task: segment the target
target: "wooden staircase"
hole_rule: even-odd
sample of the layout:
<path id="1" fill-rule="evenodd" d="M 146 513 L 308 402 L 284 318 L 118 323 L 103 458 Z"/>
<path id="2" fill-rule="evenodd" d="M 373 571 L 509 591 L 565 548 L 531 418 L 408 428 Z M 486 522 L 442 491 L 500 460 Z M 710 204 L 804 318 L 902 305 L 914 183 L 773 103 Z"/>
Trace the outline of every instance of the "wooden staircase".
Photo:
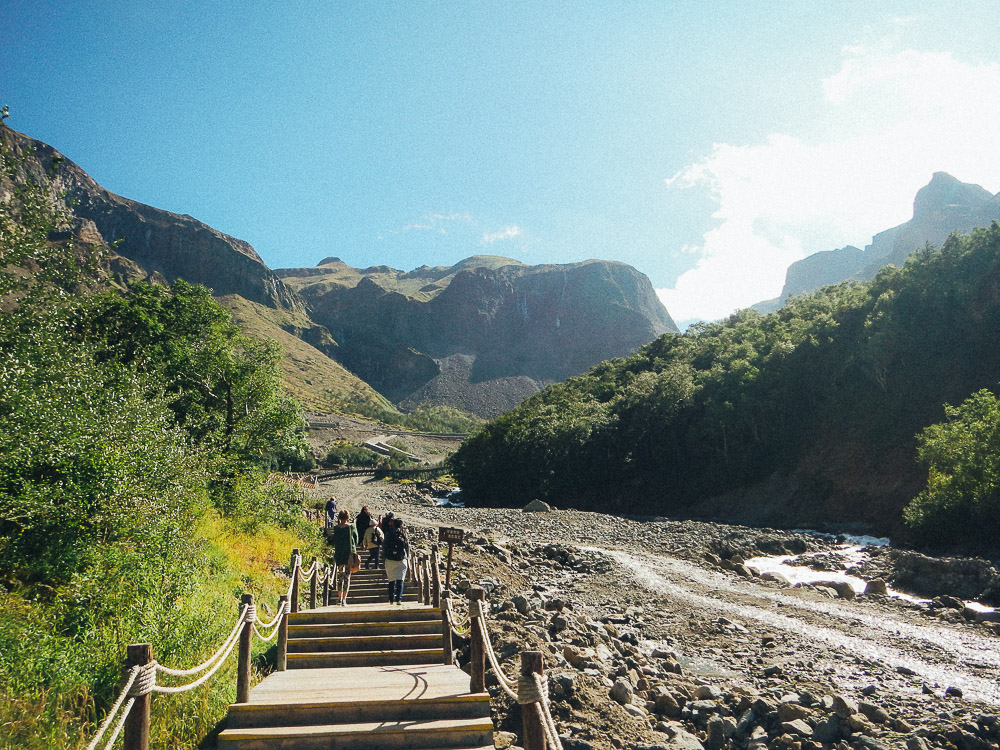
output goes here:
<path id="1" fill-rule="evenodd" d="M 405 592 L 403 605 L 388 605 L 384 571 L 361 571 L 353 575 L 347 607 L 329 606 L 288 615 L 287 670 L 273 673 L 250 691 L 248 702 L 230 705 L 227 727 L 218 737 L 218 750 L 407 750 L 411 749 L 492 750 L 493 730 L 488 693 L 469 693 L 469 677 L 454 665 L 444 665 L 440 610 L 416 602 L 416 593 Z"/>

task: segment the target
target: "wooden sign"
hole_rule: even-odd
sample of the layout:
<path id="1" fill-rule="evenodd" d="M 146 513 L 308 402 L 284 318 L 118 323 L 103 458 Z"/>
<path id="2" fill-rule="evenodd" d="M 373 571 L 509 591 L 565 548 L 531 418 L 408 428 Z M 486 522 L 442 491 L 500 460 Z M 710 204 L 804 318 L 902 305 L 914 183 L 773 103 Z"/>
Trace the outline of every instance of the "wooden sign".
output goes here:
<path id="1" fill-rule="evenodd" d="M 460 543 L 464 540 L 464 530 L 460 528 L 439 527 L 439 541 L 444 542 L 448 542 L 449 544 Z"/>

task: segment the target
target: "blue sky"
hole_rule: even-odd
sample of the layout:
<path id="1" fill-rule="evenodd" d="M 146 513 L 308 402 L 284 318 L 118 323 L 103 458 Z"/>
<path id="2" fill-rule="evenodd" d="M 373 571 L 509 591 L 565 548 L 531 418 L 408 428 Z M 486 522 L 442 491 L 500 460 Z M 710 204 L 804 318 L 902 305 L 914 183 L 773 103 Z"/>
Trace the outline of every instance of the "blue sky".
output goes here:
<path id="1" fill-rule="evenodd" d="M 9 126 L 54 145 L 114 193 L 197 218 L 251 243 L 270 267 L 308 266 L 334 255 L 353 265 L 446 265 L 479 253 L 506 255 L 528 263 L 566 263 L 594 257 L 626 261 L 648 275 L 675 319 L 715 318 L 779 293 L 787 264 L 813 252 L 868 242 L 872 234 L 909 218 L 914 192 L 938 169 L 1000 191 L 1000 156 L 995 134 L 1000 115 L 1000 49 L 996 2 L 668 2 L 283 2 L 279 3 L 7 0 L 0 9 L 0 103 L 10 107 Z"/>

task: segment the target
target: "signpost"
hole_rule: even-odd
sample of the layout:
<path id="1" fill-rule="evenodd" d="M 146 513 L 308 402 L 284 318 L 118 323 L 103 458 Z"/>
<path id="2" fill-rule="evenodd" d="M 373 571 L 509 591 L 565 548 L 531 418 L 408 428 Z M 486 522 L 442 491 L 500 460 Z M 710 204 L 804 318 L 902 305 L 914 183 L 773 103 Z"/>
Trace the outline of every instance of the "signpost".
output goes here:
<path id="1" fill-rule="evenodd" d="M 446 568 L 445 591 L 450 590 L 450 579 L 452 564 L 453 544 L 460 543 L 464 540 L 464 530 L 460 528 L 446 527 L 439 527 L 439 542 L 448 542 L 448 552 Z"/>

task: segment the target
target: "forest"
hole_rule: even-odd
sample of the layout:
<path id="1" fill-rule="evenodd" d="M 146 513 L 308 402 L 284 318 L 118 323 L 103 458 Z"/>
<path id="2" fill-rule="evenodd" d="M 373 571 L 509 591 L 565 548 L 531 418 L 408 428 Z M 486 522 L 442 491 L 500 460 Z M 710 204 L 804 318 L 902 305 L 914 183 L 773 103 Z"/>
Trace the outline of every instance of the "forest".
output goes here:
<path id="1" fill-rule="evenodd" d="M 765 316 L 746 309 L 719 323 L 698 324 L 683 334 L 662 336 L 630 357 L 604 362 L 583 375 L 553 385 L 481 428 L 453 456 L 453 471 L 471 505 L 522 505 L 536 498 L 560 506 L 635 514 L 681 514 L 699 500 L 763 482 L 770 476 L 791 473 L 816 445 L 850 442 L 870 456 L 901 446 L 912 458 L 910 471 L 931 478 L 926 488 L 905 507 L 894 508 L 914 541 L 996 554 L 995 529 L 1000 528 L 1000 501 L 996 479 L 1000 458 L 995 390 L 1000 379 L 1000 356 L 996 336 L 1000 319 L 1000 226 L 994 224 L 966 235 L 952 235 L 940 249 L 927 247 L 914 254 L 903 267 L 887 267 L 869 283 L 846 283 L 793 299 L 780 311 Z M 824 487 L 811 488 L 821 500 Z"/>

